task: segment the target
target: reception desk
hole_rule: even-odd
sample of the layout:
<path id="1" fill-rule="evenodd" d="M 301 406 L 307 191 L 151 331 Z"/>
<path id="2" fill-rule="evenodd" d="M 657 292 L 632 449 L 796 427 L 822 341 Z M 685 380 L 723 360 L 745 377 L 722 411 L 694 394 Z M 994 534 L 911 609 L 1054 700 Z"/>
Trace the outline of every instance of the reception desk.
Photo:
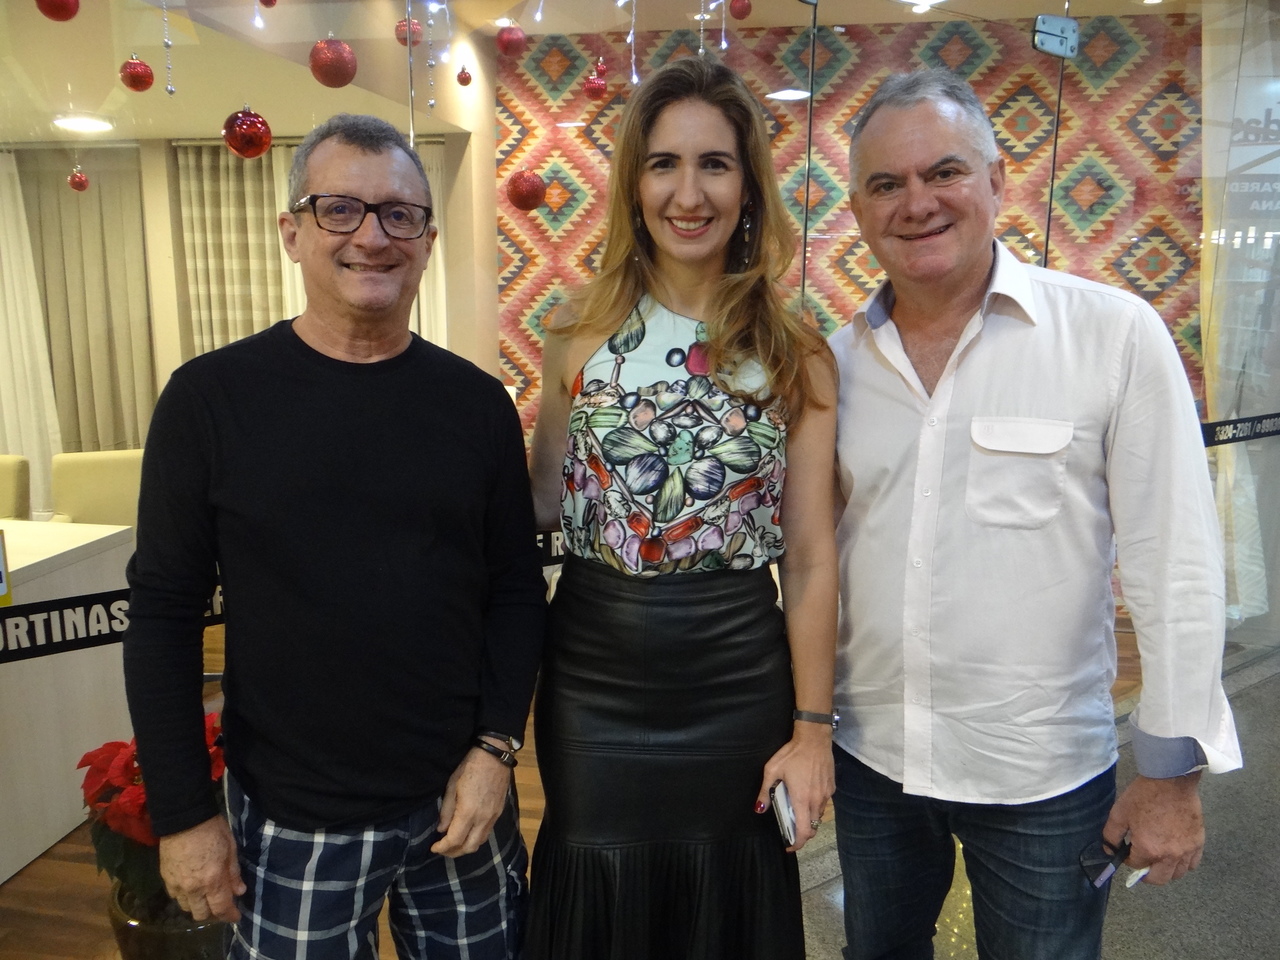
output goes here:
<path id="1" fill-rule="evenodd" d="M 0 520 L 7 554 L 12 605 L 0 607 L 0 882 L 4 881 L 85 820 L 77 762 L 84 753 L 110 740 L 128 740 L 132 735 L 124 696 L 120 639 L 127 620 L 126 565 L 133 549 L 131 527 L 88 524 Z"/>

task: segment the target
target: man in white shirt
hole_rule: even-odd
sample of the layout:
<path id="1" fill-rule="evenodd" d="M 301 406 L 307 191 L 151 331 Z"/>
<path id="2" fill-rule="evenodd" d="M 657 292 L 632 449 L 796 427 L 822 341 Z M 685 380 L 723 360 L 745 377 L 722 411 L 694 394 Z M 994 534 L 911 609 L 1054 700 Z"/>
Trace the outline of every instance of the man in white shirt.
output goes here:
<path id="1" fill-rule="evenodd" d="M 888 78 L 861 111 L 851 144 L 851 204 L 863 235 L 889 279 L 831 341 L 840 369 L 838 457 L 845 506 L 838 529 L 842 572 L 842 613 L 837 679 L 837 828 L 844 881 L 848 959 L 932 957 L 933 928 L 952 879 L 955 835 L 962 842 L 971 886 L 979 957 L 1012 960 L 1098 958 L 1109 877 L 1121 860 L 1148 871 L 1146 883 L 1164 884 L 1198 865 L 1205 840 L 1197 784 L 1202 768 L 1221 773 L 1242 764 L 1233 721 L 1220 681 L 1224 620 L 1220 538 L 1195 407 L 1177 352 L 1162 321 L 1144 300 L 1093 282 L 1024 264 L 993 240 L 1006 175 L 985 109 L 965 81 L 939 69 Z M 1131 718 L 1139 776 L 1116 799 L 1117 744 L 1110 691 L 1116 669 L 1111 576 L 1117 553 L 1123 593 L 1137 632 L 1143 670 L 1142 702 Z"/>

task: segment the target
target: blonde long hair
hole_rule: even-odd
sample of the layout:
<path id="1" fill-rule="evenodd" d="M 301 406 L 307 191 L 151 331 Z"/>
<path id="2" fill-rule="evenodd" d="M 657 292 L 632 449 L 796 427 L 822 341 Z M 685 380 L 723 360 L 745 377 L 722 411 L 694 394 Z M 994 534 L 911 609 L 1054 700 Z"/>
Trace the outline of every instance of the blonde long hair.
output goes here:
<path id="1" fill-rule="evenodd" d="M 795 241 L 774 177 L 770 147 L 760 105 L 737 74 L 711 57 L 689 57 L 663 65 L 637 88 L 624 108 L 613 155 L 606 220 L 608 241 L 597 275 L 572 297 L 573 326 L 603 334 L 617 328 L 645 294 L 658 288 L 653 242 L 643 224 L 638 197 L 649 137 L 662 111 L 672 104 L 697 99 L 719 109 L 733 128 L 744 175 L 746 206 L 753 222 L 748 243 L 740 223 L 725 251 L 727 268 L 718 285 L 710 317 L 704 318 L 711 374 L 721 388 L 734 393 L 720 378 L 753 357 L 765 371 L 768 396 L 782 397 L 788 420 L 796 423 L 814 396 L 805 361 L 811 355 L 825 352 L 825 341 L 797 310 L 788 307 L 783 279 L 793 260 Z"/>

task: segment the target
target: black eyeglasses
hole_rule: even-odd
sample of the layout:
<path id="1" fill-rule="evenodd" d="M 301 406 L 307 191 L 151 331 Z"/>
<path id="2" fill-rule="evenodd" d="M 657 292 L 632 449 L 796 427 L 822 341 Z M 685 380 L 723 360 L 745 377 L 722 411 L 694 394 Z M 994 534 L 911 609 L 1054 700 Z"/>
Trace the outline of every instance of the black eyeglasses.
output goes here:
<path id="1" fill-rule="evenodd" d="M 1095 888 L 1100 888 L 1106 885 L 1129 856 L 1131 849 L 1130 842 L 1126 836 L 1118 846 L 1113 846 L 1104 840 L 1097 840 L 1085 847 L 1079 855 L 1079 862 L 1086 876 Z"/>
<path id="2" fill-rule="evenodd" d="M 370 203 L 355 197 L 342 195 L 312 194 L 298 200 L 289 212 L 298 213 L 309 207 L 321 228 L 331 233 L 350 234 L 358 230 L 369 212 L 374 213 L 385 232 L 391 237 L 399 239 L 416 239 L 423 235 L 432 216 L 432 207 L 400 201 L 385 201 L 378 203 Z"/>

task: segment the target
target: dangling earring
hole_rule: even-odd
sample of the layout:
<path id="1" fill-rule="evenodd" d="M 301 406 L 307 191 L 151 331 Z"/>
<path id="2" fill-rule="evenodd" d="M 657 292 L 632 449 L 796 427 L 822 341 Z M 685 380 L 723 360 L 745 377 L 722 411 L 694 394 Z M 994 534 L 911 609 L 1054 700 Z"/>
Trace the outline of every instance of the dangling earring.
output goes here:
<path id="1" fill-rule="evenodd" d="M 751 229 L 752 223 L 750 206 L 743 207 L 743 211 L 741 223 L 743 231 L 743 256 L 741 269 L 744 273 L 749 267 L 751 255 Z"/>
<path id="2" fill-rule="evenodd" d="M 639 251 L 641 246 L 644 227 L 643 220 L 641 215 L 638 211 L 633 214 L 633 225 L 634 243 L 632 261 L 638 263 L 640 262 L 640 255 Z"/>

